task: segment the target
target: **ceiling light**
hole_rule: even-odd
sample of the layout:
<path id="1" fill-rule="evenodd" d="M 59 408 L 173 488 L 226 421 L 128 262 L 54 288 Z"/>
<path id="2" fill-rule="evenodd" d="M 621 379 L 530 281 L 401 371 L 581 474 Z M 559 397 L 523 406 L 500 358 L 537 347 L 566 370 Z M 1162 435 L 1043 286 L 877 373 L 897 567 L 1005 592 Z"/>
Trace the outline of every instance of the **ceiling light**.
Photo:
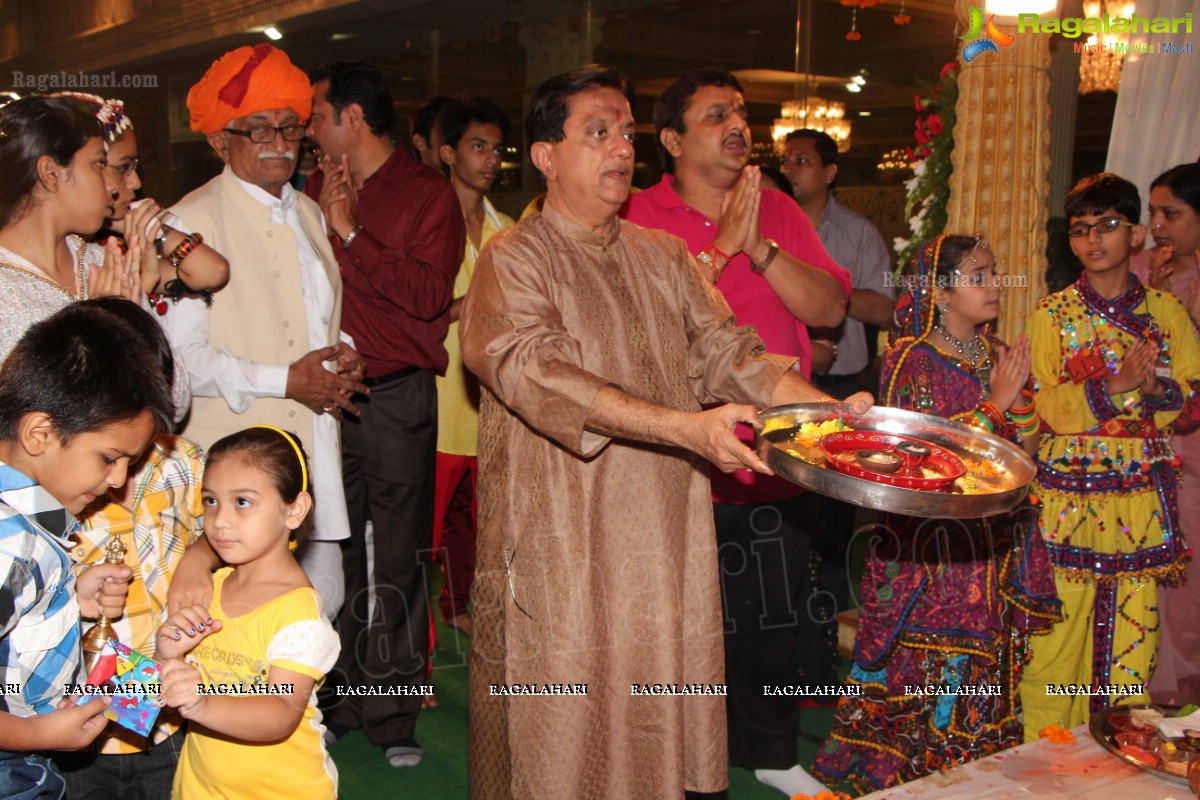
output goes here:
<path id="1" fill-rule="evenodd" d="M 1123 63 L 1130 36 L 1126 33 L 1105 32 L 1099 35 L 1091 35 L 1082 49 L 1079 94 L 1104 91 L 1118 92 L 1120 86 Z M 1087 18 L 1129 17 L 1133 16 L 1134 6 L 1132 0 L 1084 0 L 1084 13 Z"/>
<path id="2" fill-rule="evenodd" d="M 852 82 L 860 87 L 865 85 L 866 81 L 863 75 L 859 74 L 852 77 Z"/>
<path id="3" fill-rule="evenodd" d="M 273 41 L 277 41 L 283 39 L 283 35 L 275 26 L 269 26 L 264 29 L 263 33 L 270 39 Z"/>
<path id="4" fill-rule="evenodd" d="M 873 114 L 872 113 L 871 111 L 864 111 L 866 110 L 857 112 L 859 117 L 869 117 Z"/>
<path id="5" fill-rule="evenodd" d="M 788 134 L 798 129 L 812 129 L 825 132 L 836 142 L 839 152 L 849 151 L 851 127 L 849 122 L 844 119 L 845 104 L 835 101 L 827 101 L 810 94 L 804 103 L 797 100 L 787 101 L 782 104 L 782 117 L 776 120 L 771 132 L 778 152 L 782 152 L 784 142 Z"/>
<path id="6" fill-rule="evenodd" d="M 848 92 L 855 93 L 859 93 L 861 90 L 861 86 L 857 83 L 851 82 L 846 84 L 846 88 Z"/>

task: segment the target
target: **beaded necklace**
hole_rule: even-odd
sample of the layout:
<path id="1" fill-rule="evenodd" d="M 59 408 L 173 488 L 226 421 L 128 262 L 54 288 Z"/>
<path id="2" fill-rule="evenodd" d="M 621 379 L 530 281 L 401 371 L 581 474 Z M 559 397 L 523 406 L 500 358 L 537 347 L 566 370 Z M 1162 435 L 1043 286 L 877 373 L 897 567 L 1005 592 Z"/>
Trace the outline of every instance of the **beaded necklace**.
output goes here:
<path id="1" fill-rule="evenodd" d="M 934 325 L 934 330 L 938 332 L 955 351 L 960 359 L 972 367 L 981 386 L 982 394 L 982 401 L 990 398 L 990 375 L 993 365 L 984 337 L 977 333 L 968 341 L 963 341 L 952 334 L 939 323 Z"/>
<path id="2" fill-rule="evenodd" d="M 68 297 L 72 302 L 87 299 L 88 289 L 87 271 L 83 263 L 86 245 L 80 237 L 75 237 L 80 239 L 78 248 L 75 254 L 75 294 L 73 294 L 40 270 L 31 269 L 23 265 L 6 261 L 0 261 L 0 268 L 11 270 L 31 277 L 57 290 Z"/>

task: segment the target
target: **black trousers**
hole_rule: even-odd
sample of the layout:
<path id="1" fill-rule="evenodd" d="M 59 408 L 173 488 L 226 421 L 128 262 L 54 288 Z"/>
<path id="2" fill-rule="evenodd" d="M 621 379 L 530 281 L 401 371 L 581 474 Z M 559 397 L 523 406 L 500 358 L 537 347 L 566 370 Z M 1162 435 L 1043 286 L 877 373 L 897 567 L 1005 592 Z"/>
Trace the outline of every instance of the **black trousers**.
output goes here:
<path id="1" fill-rule="evenodd" d="M 435 379 L 432 370 L 421 370 L 372 390 L 370 397 L 356 397 L 362 417 L 343 421 L 343 473 L 351 532 L 343 550 L 347 599 L 338 620 L 342 649 L 330 684 L 422 686 L 426 681 L 429 628 L 429 564 L 431 554 L 437 420 Z M 421 703 L 421 696 L 370 696 L 325 696 L 330 722 L 349 728 L 362 728 L 372 743 L 380 744 L 412 736 Z M 368 573 L 365 527 L 368 518 L 373 522 L 373 570 Z M 372 615 L 368 616 L 368 586 L 373 584 L 377 600 Z"/>
<path id="2" fill-rule="evenodd" d="M 836 672 L 838 663 L 836 614 L 850 607 L 851 573 L 851 550 L 855 532 L 854 524 L 858 509 L 852 504 L 829 497 L 820 497 L 818 501 L 818 525 L 821 535 L 815 538 L 810 556 L 816 580 L 812 605 L 815 616 L 825 621 L 822 627 L 823 646 L 805 654 L 805 663 L 810 675 L 824 683 L 837 683 Z M 858 374 L 841 376 L 824 376 L 818 380 L 818 385 L 837 399 L 842 400 L 860 390 L 861 379 Z"/>
<path id="3" fill-rule="evenodd" d="M 799 715 L 797 696 L 767 696 L 763 687 L 808 685 L 813 682 L 801 664 L 802 653 L 819 645 L 822 628 L 809 609 L 812 587 L 809 566 L 810 534 L 820 534 L 813 529 L 817 496 L 806 495 L 769 504 L 714 504 L 725 617 L 725 653 L 730 764 L 749 769 L 787 769 L 796 764 Z"/>

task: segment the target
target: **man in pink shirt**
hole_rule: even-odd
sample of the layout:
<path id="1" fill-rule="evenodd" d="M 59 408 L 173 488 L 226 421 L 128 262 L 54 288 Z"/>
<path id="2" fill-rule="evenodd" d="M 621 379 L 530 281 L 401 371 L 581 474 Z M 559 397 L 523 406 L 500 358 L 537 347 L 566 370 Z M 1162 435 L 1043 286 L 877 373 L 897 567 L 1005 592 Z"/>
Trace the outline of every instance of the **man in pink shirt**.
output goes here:
<path id="1" fill-rule="evenodd" d="M 668 231 L 684 239 L 707 276 L 723 294 L 739 323 L 754 325 L 770 352 L 798 356 L 803 376 L 809 376 L 811 355 L 808 327 L 834 327 L 842 321 L 851 288 L 850 274 L 830 259 L 808 217 L 791 198 L 779 192 L 761 191 L 759 169 L 747 165 L 752 141 L 741 86 L 732 74 L 707 68 L 683 73 L 656 101 L 654 115 L 658 150 L 666 174 L 658 185 L 630 197 L 624 215 L 629 222 Z M 727 475 L 713 471 L 712 484 L 726 614 L 726 679 L 728 687 L 729 751 L 732 765 L 755 770 L 758 779 L 787 793 L 815 793 L 825 788 L 795 763 L 799 713 L 795 697 L 765 697 L 763 686 L 807 684 L 800 654 L 820 642 L 820 626 L 807 612 L 808 535 L 802 520 L 813 518 L 815 506 L 800 488 L 777 477 L 738 472 Z M 745 425 L 739 433 L 748 440 L 753 433 Z"/>

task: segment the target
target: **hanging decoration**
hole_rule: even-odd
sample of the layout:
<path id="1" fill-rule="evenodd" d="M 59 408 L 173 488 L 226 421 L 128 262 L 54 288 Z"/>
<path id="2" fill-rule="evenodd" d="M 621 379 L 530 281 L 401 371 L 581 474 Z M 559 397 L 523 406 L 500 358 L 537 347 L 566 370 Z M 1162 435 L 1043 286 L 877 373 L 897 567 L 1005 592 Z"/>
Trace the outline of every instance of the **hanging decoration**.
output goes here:
<path id="1" fill-rule="evenodd" d="M 862 39 L 862 35 L 857 28 L 857 12 L 859 8 L 870 8 L 883 2 L 886 0 L 839 0 L 842 5 L 853 7 L 851 30 L 845 35 L 845 39 L 849 41 L 858 41 Z"/>
<path id="2" fill-rule="evenodd" d="M 899 12 L 893 16 L 893 20 L 896 25 L 901 26 L 907 25 L 912 21 L 912 17 L 906 11 L 906 0 L 901 0 Z"/>
<path id="3" fill-rule="evenodd" d="M 913 177 L 904 183 L 908 193 L 905 213 L 914 236 L 908 240 L 896 237 L 893 248 L 898 254 L 897 275 L 918 251 L 923 241 L 944 231 L 947 220 L 947 206 L 949 198 L 949 178 L 952 171 L 951 156 L 954 145 L 953 133 L 960 64 L 956 61 L 947 64 L 942 68 L 939 81 L 926 97 L 914 96 L 914 105 L 918 114 L 915 131 L 916 147 L 907 148 L 906 153 L 913 171 Z"/>

